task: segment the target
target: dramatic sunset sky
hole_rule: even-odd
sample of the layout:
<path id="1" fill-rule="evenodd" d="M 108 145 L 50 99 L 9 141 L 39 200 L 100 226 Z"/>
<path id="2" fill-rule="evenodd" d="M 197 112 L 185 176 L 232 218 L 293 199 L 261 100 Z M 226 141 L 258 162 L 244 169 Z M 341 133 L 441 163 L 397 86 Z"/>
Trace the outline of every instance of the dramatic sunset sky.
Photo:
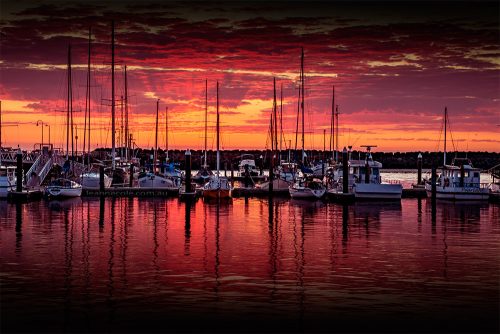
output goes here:
<path id="1" fill-rule="evenodd" d="M 75 117 L 81 150 L 85 97 L 88 27 L 93 28 L 92 75 L 92 148 L 111 145 L 110 105 L 111 19 L 116 21 L 116 97 L 123 95 L 123 65 L 127 65 L 130 100 L 131 130 L 138 145 L 145 148 L 153 146 L 156 99 L 160 98 L 160 147 L 165 147 L 164 118 L 166 105 L 169 109 L 170 148 L 202 148 L 205 80 L 209 82 L 209 148 L 214 148 L 215 94 L 216 81 L 220 81 L 222 148 L 265 148 L 273 93 L 273 76 L 283 86 L 284 124 L 285 137 L 294 145 L 301 46 L 305 53 L 306 95 L 306 149 L 323 148 L 323 128 L 329 130 L 333 84 L 340 113 L 340 145 L 378 145 L 377 151 L 402 151 L 437 150 L 444 107 L 448 107 L 453 138 L 457 150 L 500 151 L 500 89 L 499 2 L 382 3 L 376 2 L 253 2 L 214 3 L 118 1 L 107 3 L 103 1 L 20 1 L 1 1 L 1 23 L 0 98 L 2 102 L 2 145 L 29 148 L 41 139 L 41 127 L 35 126 L 38 119 L 50 124 L 52 142 L 59 147 L 64 146 L 67 48 L 72 44 L 73 80 Z M 46 126 L 44 134 L 47 142 L 48 130 Z"/>

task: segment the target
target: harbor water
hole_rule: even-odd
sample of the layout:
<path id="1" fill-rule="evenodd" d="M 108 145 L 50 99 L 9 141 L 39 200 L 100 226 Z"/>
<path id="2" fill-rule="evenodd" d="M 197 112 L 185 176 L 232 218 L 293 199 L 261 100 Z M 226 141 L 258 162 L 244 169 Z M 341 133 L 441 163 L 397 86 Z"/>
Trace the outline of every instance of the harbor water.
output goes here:
<path id="1" fill-rule="evenodd" d="M 63 201 L 42 201 L 23 204 L 0 202 L 1 332 L 204 332 L 208 331 L 283 332 L 425 332 L 448 331 L 499 332 L 500 208 L 499 204 L 438 202 L 433 213 L 430 199 L 404 199 L 399 203 L 356 203 L 349 205 L 281 199 L 235 199 L 223 203 L 181 202 L 176 198 L 158 199 L 124 198 L 79 198 Z"/>

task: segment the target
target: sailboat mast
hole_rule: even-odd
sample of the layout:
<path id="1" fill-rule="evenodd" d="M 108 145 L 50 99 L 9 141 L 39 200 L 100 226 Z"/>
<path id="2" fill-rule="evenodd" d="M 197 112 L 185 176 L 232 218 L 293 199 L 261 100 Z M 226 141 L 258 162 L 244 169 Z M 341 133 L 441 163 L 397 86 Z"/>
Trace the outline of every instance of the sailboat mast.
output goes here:
<path id="1" fill-rule="evenodd" d="M 217 176 L 219 176 L 220 165 L 220 161 L 219 142 L 219 115 L 219 84 L 217 80 L 216 93 L 216 137 L 217 153 L 216 158 Z"/>
<path id="2" fill-rule="evenodd" d="M 284 138 L 283 133 L 283 85 L 281 82 L 280 91 L 280 144 L 279 149 L 281 155 L 282 147 L 282 143 Z"/>
<path id="3" fill-rule="evenodd" d="M 447 165 L 446 164 L 446 160 L 447 142 L 447 107 L 445 107 L 444 116 L 444 155 L 443 166 Z"/>
<path id="4" fill-rule="evenodd" d="M 112 53 L 111 72 L 111 82 L 112 86 L 111 99 L 112 97 L 111 104 L 111 119 L 112 127 L 111 131 L 112 145 L 112 150 L 111 154 L 112 158 L 112 170 L 115 171 L 115 157 L 116 153 L 115 142 L 115 75 L 114 66 L 115 68 L 114 60 L 115 62 L 114 55 L 114 20 L 111 22 L 112 28 L 111 52 Z"/>
<path id="5" fill-rule="evenodd" d="M 336 111 L 335 115 L 336 119 L 335 121 L 336 125 L 335 137 L 336 135 L 335 143 L 336 159 L 335 157 L 336 162 L 338 162 L 339 150 L 339 114 L 338 105 L 336 105 Z"/>
<path id="6" fill-rule="evenodd" d="M 274 154 L 273 159 L 278 158 L 279 154 L 277 136 L 278 138 L 278 129 L 277 125 L 278 121 L 277 117 L 277 113 L 276 92 L 276 81 L 274 77 L 273 80 L 274 93 L 273 102 L 273 114 L 274 124 L 273 122 L 274 128 L 274 138 L 273 136 L 274 146 L 275 151 Z"/>
<path id="7" fill-rule="evenodd" d="M 332 162 L 335 158 L 335 151 L 334 153 L 335 145 L 335 140 L 334 142 L 335 136 L 334 138 L 335 132 L 335 88 L 333 84 L 332 89 L 332 102 L 331 115 L 330 134 L 330 150 L 332 154 Z"/>
<path id="8" fill-rule="evenodd" d="M 205 93 L 205 129 L 204 148 L 204 166 L 207 166 L 207 126 L 208 106 L 208 81 L 206 78 Z"/>
<path id="9" fill-rule="evenodd" d="M 300 119 L 300 99 L 301 101 L 300 85 L 298 91 L 299 93 L 297 103 L 297 113 L 296 124 L 295 139 L 295 143 L 294 150 L 297 151 L 298 139 L 299 117 Z"/>
<path id="10" fill-rule="evenodd" d="M 71 98 L 71 45 L 69 45 L 68 48 L 67 69 L 67 110 L 66 131 L 66 160 L 70 159 L 69 158 L 69 146 L 70 126 L 71 122 L 70 118 L 71 108 L 71 102 L 70 104 Z"/>
<path id="11" fill-rule="evenodd" d="M 302 47 L 301 50 L 301 102 L 302 122 L 302 164 L 304 164 L 305 160 L 304 141 L 304 137 L 305 127 L 304 123 L 305 119 L 304 106 L 304 58 L 304 51 Z"/>
<path id="12" fill-rule="evenodd" d="M 165 109 L 165 131 L 166 141 L 165 145 L 166 149 L 166 162 L 168 162 L 168 152 L 169 148 L 168 141 L 168 132 L 169 134 L 168 125 L 168 106 L 166 106 Z"/>
<path id="13" fill-rule="evenodd" d="M 91 68 L 91 27 L 89 27 L 88 42 L 88 52 L 87 75 L 86 99 L 85 109 L 84 130 L 83 148 L 82 153 L 85 159 L 85 153 L 87 149 L 87 140 L 88 142 L 88 153 L 90 156 L 90 82 L 91 76 L 90 72 Z M 90 165 L 90 157 L 88 157 L 88 165 Z M 85 160 L 81 161 L 85 164 Z"/>
<path id="14" fill-rule="evenodd" d="M 124 71 L 125 99 L 124 104 L 125 102 L 125 160 L 128 161 L 129 147 L 129 139 L 128 141 L 129 135 L 129 123 L 128 116 L 129 118 L 128 107 L 128 93 L 127 72 L 127 67 L 125 64 Z"/>
<path id="15" fill-rule="evenodd" d="M 2 129 L 1 131 L 2 123 L 2 116 L 1 105 L 2 101 L 0 101 L 0 150 L 2 146 Z M 1 160 L 0 162 L 1 164 Z"/>
<path id="16" fill-rule="evenodd" d="M 158 125 L 159 107 L 159 100 L 160 102 L 159 98 L 157 101 L 156 110 L 156 116 L 155 135 L 155 147 L 154 151 L 153 170 L 153 174 L 155 171 L 155 165 L 157 160 L 158 142 Z"/>

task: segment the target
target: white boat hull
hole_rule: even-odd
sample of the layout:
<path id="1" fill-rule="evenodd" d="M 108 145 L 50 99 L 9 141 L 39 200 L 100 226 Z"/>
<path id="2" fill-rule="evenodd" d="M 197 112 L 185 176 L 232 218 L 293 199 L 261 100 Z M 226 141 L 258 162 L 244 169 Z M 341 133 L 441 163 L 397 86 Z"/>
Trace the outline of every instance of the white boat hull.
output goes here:
<path id="1" fill-rule="evenodd" d="M 93 173 L 89 173 L 91 174 L 83 174 L 81 177 L 81 184 L 83 189 L 90 190 L 99 190 L 100 188 L 100 178 L 99 174 Z M 111 185 L 113 179 L 106 175 L 104 175 L 104 187 L 108 189 Z"/>
<path id="2" fill-rule="evenodd" d="M 81 187 L 73 188 L 65 188 L 56 186 L 54 187 L 50 186 L 46 188 L 46 192 L 49 196 L 56 197 L 80 197 L 82 192 L 82 188 Z"/>
<path id="3" fill-rule="evenodd" d="M 368 184 L 362 183 L 356 183 L 353 187 L 355 198 L 360 199 L 366 199 L 389 200 L 400 200 L 402 193 L 402 186 L 399 184 L 376 184 L 372 183 Z"/>
<path id="4" fill-rule="evenodd" d="M 8 186 L 0 186 L 0 198 L 7 198 L 9 192 L 14 191 L 15 191 L 16 187 L 15 185 L 10 186 L 6 185 Z"/>
<path id="5" fill-rule="evenodd" d="M 162 176 L 150 174 L 146 174 L 148 175 L 142 177 L 138 179 L 138 184 L 140 188 L 171 188 L 175 188 L 175 185 L 173 181 Z"/>
<path id="6" fill-rule="evenodd" d="M 436 199 L 459 200 L 489 200 L 489 191 L 487 188 L 467 187 L 445 187 L 437 186 L 436 189 Z M 428 197 L 432 197 L 432 193 L 431 184 L 426 184 L 426 190 Z"/>
<path id="7" fill-rule="evenodd" d="M 319 199 L 324 196 L 324 195 L 326 191 L 325 189 L 315 189 L 315 190 L 308 188 L 303 188 L 289 187 L 289 191 L 290 195 L 292 198 L 301 199 Z"/>

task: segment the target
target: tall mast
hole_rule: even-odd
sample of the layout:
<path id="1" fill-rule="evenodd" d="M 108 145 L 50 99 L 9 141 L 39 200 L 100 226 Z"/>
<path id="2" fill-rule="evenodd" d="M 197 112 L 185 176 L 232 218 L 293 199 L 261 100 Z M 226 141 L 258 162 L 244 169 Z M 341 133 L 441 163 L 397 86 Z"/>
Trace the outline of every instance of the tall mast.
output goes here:
<path id="1" fill-rule="evenodd" d="M 72 91 L 71 86 L 72 88 L 71 69 L 71 45 L 68 45 L 68 49 L 67 70 L 67 111 L 66 134 L 66 159 L 69 160 L 69 150 L 70 132 L 73 137 L 72 122 L 72 114 L 71 116 L 72 108 L 72 102 L 71 104 L 72 96 Z M 71 138 L 72 144 L 74 139 Z M 73 145 L 72 147 L 72 153 L 73 151 Z"/>
<path id="2" fill-rule="evenodd" d="M 158 125 L 159 107 L 159 100 L 160 102 L 159 98 L 157 101 L 156 110 L 156 116 L 155 135 L 155 147 L 154 151 L 153 170 L 153 174 L 155 171 L 155 166 L 157 159 L 158 141 Z"/>
<path id="3" fill-rule="evenodd" d="M 281 153 L 282 149 L 282 143 L 284 138 L 283 133 L 283 83 L 281 83 L 280 90 L 280 143 L 279 150 Z"/>
<path id="4" fill-rule="evenodd" d="M 444 116 L 444 159 L 443 166 L 447 165 L 446 164 L 446 160 L 447 142 L 447 107 L 445 107 Z"/>
<path id="5" fill-rule="evenodd" d="M 111 96 L 112 100 L 111 105 L 112 109 L 111 111 L 112 113 L 111 118 L 112 127 L 111 131 L 112 143 L 112 150 L 111 154 L 112 158 L 112 169 L 114 172 L 115 168 L 115 157 L 116 153 L 115 142 L 115 87 L 114 54 L 114 21 L 113 19 L 111 23 L 112 27 L 112 39 L 111 44 L 112 60 L 111 65 L 112 89 Z"/>
<path id="6" fill-rule="evenodd" d="M 278 129 L 277 125 L 278 123 L 277 112 L 276 93 L 276 81 L 274 77 L 273 79 L 274 90 L 273 105 L 273 114 L 274 124 L 273 122 L 274 128 L 274 138 L 273 136 L 274 144 L 274 148 L 275 150 L 273 159 L 278 158 L 279 154 L 278 147 L 278 139 L 277 141 L 278 133 Z"/>
<path id="7" fill-rule="evenodd" d="M 304 51 L 302 47 L 301 50 L 301 102 L 302 122 L 302 163 L 303 165 L 305 161 L 304 140 L 304 135 L 305 127 L 304 122 L 305 118 L 304 107 L 304 78 Z"/>
<path id="8" fill-rule="evenodd" d="M 336 122 L 336 126 L 335 137 L 336 135 L 335 144 L 336 158 L 336 162 L 338 162 L 339 148 L 338 150 L 339 142 L 339 114 L 338 105 L 336 105 L 336 114 L 335 112 L 336 119 L 335 124 Z"/>
<path id="9" fill-rule="evenodd" d="M 91 93 L 90 95 L 91 65 L 91 27 L 89 27 L 88 42 L 88 57 L 87 76 L 86 99 L 85 112 L 84 131 L 84 135 L 82 155 L 85 157 L 85 153 L 87 149 L 87 140 L 88 142 L 88 155 L 87 160 L 89 166 L 90 164 L 90 101 Z M 85 161 L 81 161 L 84 163 L 85 165 Z"/>
<path id="10" fill-rule="evenodd" d="M 219 84 L 217 80 L 216 93 L 216 137 L 217 153 L 216 157 L 217 177 L 219 176 L 220 164 L 219 142 L 219 115 Z"/>
<path id="11" fill-rule="evenodd" d="M 168 106 L 166 106 L 165 109 L 165 129 L 166 141 L 165 145 L 166 149 L 166 162 L 168 162 L 168 152 L 169 148 L 168 143 L 168 132 L 169 134 L 168 127 Z"/>
<path id="12" fill-rule="evenodd" d="M 118 145 L 120 146 L 120 157 L 123 157 L 124 153 L 123 151 L 125 139 L 124 141 L 124 98 L 122 94 L 120 97 L 120 113 L 121 117 L 120 122 L 120 132 L 119 141 Z"/>
<path id="13" fill-rule="evenodd" d="M 208 105 L 208 81 L 206 78 L 205 93 L 205 133 L 204 144 L 205 148 L 204 153 L 204 166 L 207 166 L 207 125 Z"/>
<path id="14" fill-rule="evenodd" d="M 128 141 L 129 135 L 129 123 L 128 116 L 129 118 L 128 107 L 128 93 L 127 72 L 127 67 L 125 64 L 124 71 L 124 75 L 125 95 L 125 101 L 124 99 L 125 107 L 125 160 L 129 161 L 128 160 L 129 146 L 129 139 Z"/>
<path id="15" fill-rule="evenodd" d="M 301 101 L 300 85 L 298 90 L 299 92 L 297 103 L 297 114 L 296 123 L 295 140 L 295 145 L 294 149 L 295 151 L 297 150 L 298 140 L 298 132 L 300 113 L 300 99 Z"/>
<path id="16" fill-rule="evenodd" d="M 333 161 L 335 157 L 335 153 L 334 151 L 335 147 L 335 143 L 334 139 L 335 131 L 334 129 L 335 125 L 335 88 L 333 84 L 332 89 L 332 102 L 331 115 L 330 134 L 330 150 L 332 154 L 332 159 Z"/>

